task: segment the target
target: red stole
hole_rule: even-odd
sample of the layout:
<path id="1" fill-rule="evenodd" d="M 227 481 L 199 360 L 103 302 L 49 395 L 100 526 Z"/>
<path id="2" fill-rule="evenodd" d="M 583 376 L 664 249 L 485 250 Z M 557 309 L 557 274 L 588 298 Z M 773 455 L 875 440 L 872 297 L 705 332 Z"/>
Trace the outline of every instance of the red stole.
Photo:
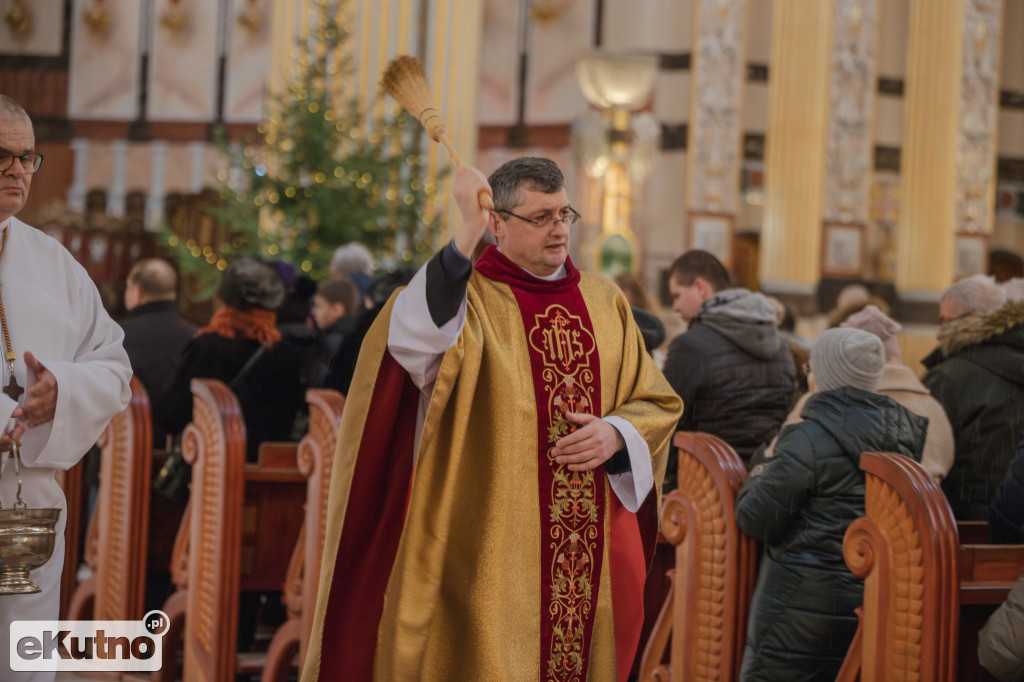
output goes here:
<path id="1" fill-rule="evenodd" d="M 592 322 L 579 288 L 580 272 L 567 260 L 565 277 L 555 281 L 540 280 L 530 275 L 492 247 L 486 250 L 475 265 L 483 276 L 509 285 L 522 316 L 533 377 L 537 415 L 538 494 L 541 512 L 540 673 L 542 681 L 586 680 L 604 552 L 605 522 L 605 479 L 602 467 L 588 472 L 574 472 L 554 462 L 551 452 L 557 440 L 578 428 L 564 417 L 565 412 L 589 413 L 601 417 L 600 366 Z"/>

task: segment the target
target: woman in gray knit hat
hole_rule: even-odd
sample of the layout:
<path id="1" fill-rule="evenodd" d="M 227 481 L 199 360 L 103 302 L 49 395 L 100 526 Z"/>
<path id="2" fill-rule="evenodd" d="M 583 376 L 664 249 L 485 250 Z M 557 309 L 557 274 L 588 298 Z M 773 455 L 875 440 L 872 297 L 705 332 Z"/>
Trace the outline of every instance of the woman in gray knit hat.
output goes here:
<path id="1" fill-rule="evenodd" d="M 892 451 L 920 460 L 928 421 L 875 391 L 885 366 L 885 351 L 879 337 L 858 329 L 838 328 L 823 332 L 811 350 L 809 383 L 812 394 L 802 412 L 803 421 L 784 428 L 779 437 L 773 458 L 753 470 L 737 497 L 736 520 L 740 528 L 766 546 L 753 599 L 740 679 L 746 682 L 776 680 L 788 682 L 835 679 L 858 624 L 854 609 L 862 603 L 863 583 L 846 568 L 842 551 L 843 536 L 850 522 L 864 514 L 865 478 L 858 465 L 862 451 Z"/>

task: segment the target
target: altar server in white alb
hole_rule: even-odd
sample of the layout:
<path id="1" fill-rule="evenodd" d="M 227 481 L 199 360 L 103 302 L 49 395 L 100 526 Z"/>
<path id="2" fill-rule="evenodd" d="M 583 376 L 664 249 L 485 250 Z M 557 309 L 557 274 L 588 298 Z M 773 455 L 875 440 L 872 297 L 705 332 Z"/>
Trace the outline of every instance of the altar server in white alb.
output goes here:
<path id="1" fill-rule="evenodd" d="M 29 507 L 61 507 L 54 554 L 45 565 L 30 575 L 42 592 L 28 595 L 0 595 L 0 680 L 42 682 L 54 679 L 55 673 L 15 673 L 10 671 L 10 623 L 15 620 L 57 620 L 63 562 L 66 501 L 54 478 L 55 470 L 72 468 L 96 440 L 111 418 L 126 407 L 130 398 L 131 365 L 122 344 L 123 332 L 104 310 L 97 289 L 81 266 L 59 242 L 14 217 L 25 206 L 32 180 L 43 160 L 36 151 L 32 121 L 22 107 L 10 98 L 0 94 L 0 312 L 0 387 L 0 425 L 6 425 L 0 439 L 3 467 L 0 471 L 0 501 L 9 508 L 16 500 L 16 479 L 9 455 L 12 443 L 20 443 L 24 484 L 23 497 Z"/>

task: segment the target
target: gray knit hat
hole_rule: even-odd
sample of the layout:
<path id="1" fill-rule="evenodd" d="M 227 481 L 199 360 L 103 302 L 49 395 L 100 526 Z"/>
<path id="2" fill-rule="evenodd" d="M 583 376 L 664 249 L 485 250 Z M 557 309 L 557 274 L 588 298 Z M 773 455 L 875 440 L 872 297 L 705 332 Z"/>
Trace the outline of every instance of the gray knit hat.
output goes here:
<path id="1" fill-rule="evenodd" d="M 829 391 L 845 386 L 850 386 L 874 392 L 884 371 L 885 353 L 881 340 L 873 334 L 859 329 L 843 328 L 834 328 L 826 331 L 818 338 L 810 353 L 811 370 L 819 391 Z"/>

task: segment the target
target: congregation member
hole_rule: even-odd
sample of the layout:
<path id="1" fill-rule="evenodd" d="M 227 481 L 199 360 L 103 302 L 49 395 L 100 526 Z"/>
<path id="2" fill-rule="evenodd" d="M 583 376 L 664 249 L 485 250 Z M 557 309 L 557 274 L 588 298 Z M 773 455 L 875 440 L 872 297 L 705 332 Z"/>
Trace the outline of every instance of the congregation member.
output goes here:
<path id="1" fill-rule="evenodd" d="M 859 466 L 862 451 L 884 451 L 898 453 L 920 461 L 928 419 L 914 414 L 888 397 L 875 393 L 887 363 L 881 339 L 860 329 L 839 328 L 825 331 L 811 349 L 809 381 L 811 394 L 801 414 L 803 421 L 783 428 L 772 458 L 754 469 L 737 496 L 735 516 L 738 527 L 765 546 L 750 611 L 740 677 L 743 682 L 812 682 L 835 679 L 859 624 L 854 611 L 863 602 L 863 582 L 849 571 L 843 557 L 843 536 L 850 523 L 865 514 L 865 476 Z"/>
<path id="2" fill-rule="evenodd" d="M 222 304 L 205 327 L 199 329 L 186 348 L 184 360 L 172 386 L 154 410 L 170 433 L 180 433 L 193 417 L 192 378 L 218 378 L 231 387 L 239 401 L 246 427 L 248 461 L 256 461 L 260 442 L 266 441 L 284 441 L 291 437 L 296 416 L 303 402 L 298 360 L 294 351 L 277 330 L 275 311 L 285 296 L 284 282 L 272 267 L 252 258 L 242 257 L 233 261 L 224 272 L 216 293 Z"/>
<path id="3" fill-rule="evenodd" d="M 34 620 L 55 621 L 58 616 L 65 547 L 64 532 L 69 511 L 62 490 L 53 477 L 57 469 L 66 470 L 75 465 L 98 438 L 111 419 L 129 405 L 131 369 L 123 344 L 124 333 L 105 312 L 99 293 L 83 267 L 60 243 L 15 217 L 25 206 L 35 174 L 40 170 L 44 157 L 36 151 L 33 124 L 25 110 L 10 97 L 0 95 L 0 324 L 5 361 L 0 372 L 0 423 L 4 424 L 0 442 L 2 478 L 0 482 L 0 501 L 8 510 L 16 503 L 19 480 L 11 461 L 12 446 L 20 449 L 23 500 L 29 508 L 58 508 L 61 512 L 55 528 L 54 552 L 43 566 L 31 572 L 31 579 L 41 589 L 37 593 L 0 595 L 0 679 L 13 682 L 53 682 L 55 672 L 15 672 L 11 668 L 12 621 Z"/>
<path id="4" fill-rule="evenodd" d="M 927 371 L 922 381 L 944 408 L 952 425 L 955 439 L 955 460 L 942 485 L 955 517 L 962 520 L 984 520 L 998 484 L 1009 467 L 1018 435 L 1024 427 L 1024 302 L 1006 302 L 1006 293 L 991 277 L 976 275 L 959 281 L 945 291 L 940 300 L 940 327 L 938 333 L 938 347 L 922 361 Z"/>
<path id="5" fill-rule="evenodd" d="M 366 246 L 357 242 L 351 242 L 337 247 L 333 253 L 329 269 L 330 279 L 347 279 L 353 282 L 358 288 L 361 300 L 366 296 L 373 281 L 372 255 Z"/>
<path id="6" fill-rule="evenodd" d="M 678 426 L 680 430 L 705 432 L 717 436 L 732 446 L 750 469 L 750 460 L 755 450 L 768 444 L 778 431 L 795 399 L 797 387 L 796 371 L 788 343 L 777 331 L 775 310 L 764 295 L 733 287 L 731 276 L 719 260 L 704 250 L 690 250 L 672 264 L 669 286 L 674 310 L 690 327 L 670 343 L 664 367 L 665 376 L 684 404 L 685 410 Z M 666 492 L 675 488 L 676 453 L 672 451 L 666 477 Z"/>
<path id="7" fill-rule="evenodd" d="M 178 284 L 177 273 L 173 265 L 163 258 L 145 258 L 134 264 L 127 277 L 124 298 L 126 314 L 120 324 L 124 332 L 124 343 L 133 371 L 145 388 L 151 404 L 162 398 L 172 384 L 184 357 L 184 350 L 197 328 L 182 319 L 177 308 Z M 158 420 L 152 420 L 153 447 L 159 449 L 165 448 L 167 434 Z"/>
<path id="8" fill-rule="evenodd" d="M 989 542 L 993 544 L 1020 544 L 1024 538 L 1022 527 L 1024 523 L 1024 430 L 1019 435 L 1012 457 L 1011 463 L 997 487 L 987 511 Z"/>
<path id="9" fill-rule="evenodd" d="M 932 396 L 910 368 L 902 364 L 898 336 L 902 327 L 874 305 L 868 305 L 860 311 L 850 316 L 842 323 L 840 327 L 864 330 L 877 336 L 883 343 L 886 361 L 876 392 L 891 398 L 911 411 L 928 419 L 928 425 L 920 464 L 939 485 L 952 466 L 954 458 L 954 440 L 952 428 L 943 408 Z M 802 421 L 801 415 L 811 394 L 806 394 L 799 399 L 787 418 L 784 426 Z M 771 457 L 778 438 L 777 436 L 764 456 Z"/>
<path id="10" fill-rule="evenodd" d="M 519 158 L 503 164 L 488 179 L 469 165 L 455 171 L 453 192 L 464 221 L 457 235 L 385 307 L 364 342 L 341 425 L 338 456 L 351 465 L 332 479 L 330 518 L 313 632 L 303 680 L 625 680 L 633 663 L 643 619 L 643 591 L 668 443 L 682 406 L 647 353 L 625 298 L 611 281 L 579 271 L 568 257 L 572 227 L 580 216 L 570 205 L 561 170 L 547 158 Z M 498 239 L 474 263 L 468 258 L 487 229 Z M 478 195 L 493 195 L 493 212 L 480 208 Z"/>
<path id="11" fill-rule="evenodd" d="M 992 613 L 979 633 L 978 654 L 979 662 L 991 675 L 1001 682 L 1024 682 L 1024 602 L 1024 574 L 1022 574 L 1011 588 L 1006 600 Z"/>
<path id="12" fill-rule="evenodd" d="M 318 283 L 313 299 L 311 313 L 323 337 L 323 342 L 328 356 L 332 356 L 339 348 L 346 334 L 351 330 L 356 319 L 359 303 L 359 290 L 350 279 L 333 279 Z"/>

